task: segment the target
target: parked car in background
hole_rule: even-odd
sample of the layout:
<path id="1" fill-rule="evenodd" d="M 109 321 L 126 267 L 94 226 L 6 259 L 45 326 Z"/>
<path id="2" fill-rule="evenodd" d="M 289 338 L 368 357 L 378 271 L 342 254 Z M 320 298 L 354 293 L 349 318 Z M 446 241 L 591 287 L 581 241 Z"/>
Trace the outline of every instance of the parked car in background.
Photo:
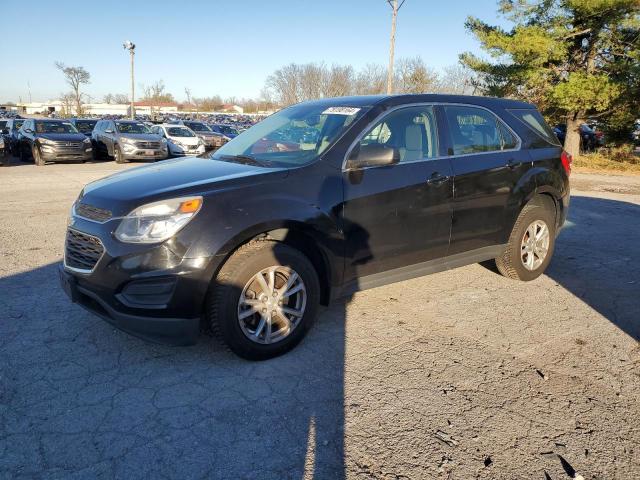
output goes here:
<path id="1" fill-rule="evenodd" d="M 229 125 L 221 124 L 209 124 L 210 129 L 213 131 L 221 134 L 228 138 L 229 140 L 234 138 L 239 135 L 238 130 L 234 127 Z"/>
<path id="2" fill-rule="evenodd" d="M 73 118 L 69 120 L 79 132 L 84 134 L 85 136 L 90 137 L 94 128 L 98 121 L 97 119 Z"/>
<path id="3" fill-rule="evenodd" d="M 571 160 L 534 106 L 516 100 L 442 95 L 382 95 L 325 99 L 298 104 L 279 111 L 209 155 L 124 171 L 86 185 L 73 205 L 60 273 L 61 285 L 73 301 L 128 332 L 165 343 L 186 344 L 195 342 L 203 321 L 237 354 L 250 359 L 272 358 L 292 348 L 306 335 L 321 305 L 355 291 L 491 259 L 505 277 L 527 281 L 540 277 L 551 261 L 556 237 L 568 214 Z M 266 138 L 287 138 L 293 126 L 317 129 L 317 142 L 311 146 L 301 139 L 296 148 L 270 151 L 257 146 Z"/>
<path id="4" fill-rule="evenodd" d="M 580 149 L 585 152 L 594 150 L 598 144 L 598 138 L 595 131 L 587 124 L 581 124 L 579 128 L 580 134 Z M 553 132 L 561 143 L 564 144 L 566 136 L 566 131 L 567 127 L 566 124 L 559 124 L 554 127 Z M 602 134 L 602 139 L 604 143 L 604 137 Z"/>
<path id="5" fill-rule="evenodd" d="M 210 150 L 211 149 L 220 147 L 230 140 L 222 134 L 213 131 L 208 125 L 203 122 L 184 120 L 180 120 L 175 123 L 184 125 L 191 129 L 199 137 L 204 141 L 206 149 Z"/>
<path id="6" fill-rule="evenodd" d="M 37 166 L 44 166 L 46 162 L 67 161 L 77 161 L 84 162 L 93 158 L 91 140 L 77 130 L 69 121 L 56 119 L 26 119 L 20 128 L 17 149 L 22 162 L 32 158 Z"/>
<path id="7" fill-rule="evenodd" d="M 91 137 L 98 159 L 104 156 L 113 157 L 116 163 L 124 163 L 130 160 L 162 160 L 168 157 L 167 140 L 159 135 L 151 132 L 145 124 L 136 120 L 100 120 L 94 128 Z"/>
<path id="8" fill-rule="evenodd" d="M 175 156 L 198 155 L 205 153 L 205 145 L 203 140 L 199 137 L 189 128 L 183 125 L 165 124 L 152 126 L 150 130 L 166 139 L 170 156 Z"/>
<path id="9" fill-rule="evenodd" d="M 21 118 L 10 118 L 7 122 L 4 132 L 5 144 L 5 148 L 7 152 L 13 155 L 18 155 L 19 153 L 17 148 L 19 137 L 19 131 L 21 127 L 25 120 Z"/>
<path id="10" fill-rule="evenodd" d="M 5 143 L 4 138 L 1 134 L 0 137 L 0 162 L 1 160 L 3 164 L 6 157 L 7 157 L 7 153 L 5 150 Z"/>

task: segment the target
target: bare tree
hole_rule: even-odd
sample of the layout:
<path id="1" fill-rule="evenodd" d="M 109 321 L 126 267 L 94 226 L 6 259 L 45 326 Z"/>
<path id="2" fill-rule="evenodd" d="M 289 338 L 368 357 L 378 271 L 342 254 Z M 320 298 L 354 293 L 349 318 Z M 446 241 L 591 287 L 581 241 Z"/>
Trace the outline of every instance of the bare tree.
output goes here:
<path id="1" fill-rule="evenodd" d="M 467 95 L 476 94 L 478 81 L 477 76 L 471 69 L 461 65 L 452 65 L 445 68 L 442 76 L 440 77 L 436 91 L 440 93 L 446 93 L 462 95 Z"/>
<path id="2" fill-rule="evenodd" d="M 56 68 L 60 70 L 65 77 L 66 82 L 72 89 L 76 107 L 76 114 L 81 115 L 82 111 L 81 86 L 90 83 L 90 73 L 80 66 L 73 67 L 71 66 L 67 66 L 63 63 L 59 61 L 55 63 Z"/>
<path id="3" fill-rule="evenodd" d="M 355 78 L 353 90 L 355 94 L 365 95 L 378 94 L 383 94 L 386 90 L 386 73 L 383 66 L 376 64 L 367 64 L 362 70 L 358 72 Z"/>
<path id="4" fill-rule="evenodd" d="M 103 101 L 105 103 L 110 104 L 114 102 L 114 98 L 113 94 L 109 93 L 105 95 L 104 94 Z"/>
<path id="5" fill-rule="evenodd" d="M 325 72 L 325 76 L 322 92 L 323 96 L 328 97 L 345 96 L 352 93 L 354 81 L 354 72 L 351 66 L 332 65 L 330 69 Z"/>
<path id="6" fill-rule="evenodd" d="M 289 105 L 297 103 L 301 101 L 300 88 L 300 66 L 296 64 L 292 63 L 277 70 L 267 78 L 266 83 L 267 88 L 271 90 L 276 101 L 281 105 Z"/>
<path id="7" fill-rule="evenodd" d="M 60 99 L 62 103 L 63 115 L 68 117 L 73 115 L 73 108 L 76 98 L 74 92 L 64 94 L 60 95 Z"/>
<path id="8" fill-rule="evenodd" d="M 423 93 L 435 91 L 438 85 L 438 76 L 434 71 L 428 68 L 423 60 L 418 56 L 413 58 L 406 58 L 398 60 L 397 71 L 395 75 L 396 87 L 396 91 L 400 93 Z"/>
<path id="9" fill-rule="evenodd" d="M 117 104 L 129 104 L 130 100 L 128 95 L 126 94 L 114 94 L 113 99 L 114 103 Z"/>
<path id="10" fill-rule="evenodd" d="M 191 104 L 191 89 L 187 87 L 185 87 L 184 91 L 187 98 L 187 102 L 190 106 Z"/>

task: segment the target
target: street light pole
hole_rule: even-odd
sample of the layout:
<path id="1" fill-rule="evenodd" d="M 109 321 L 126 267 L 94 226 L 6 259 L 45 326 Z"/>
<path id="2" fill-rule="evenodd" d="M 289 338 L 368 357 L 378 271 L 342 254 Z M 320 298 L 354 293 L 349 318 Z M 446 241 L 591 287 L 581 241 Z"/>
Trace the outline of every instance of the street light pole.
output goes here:
<path id="1" fill-rule="evenodd" d="M 134 87 L 134 64 L 135 46 L 132 42 L 127 40 L 123 45 L 124 49 L 129 50 L 130 54 L 130 70 L 131 84 L 130 113 L 130 117 L 132 120 L 135 118 L 134 103 L 135 88 Z"/>
<path id="2" fill-rule="evenodd" d="M 390 40 L 390 46 L 389 61 L 387 77 L 387 94 L 391 94 L 393 91 L 393 77 L 394 57 L 395 43 L 396 23 L 398 11 L 402 6 L 406 0 L 402 0 L 399 4 L 397 0 L 387 0 L 392 9 L 392 22 Z"/>

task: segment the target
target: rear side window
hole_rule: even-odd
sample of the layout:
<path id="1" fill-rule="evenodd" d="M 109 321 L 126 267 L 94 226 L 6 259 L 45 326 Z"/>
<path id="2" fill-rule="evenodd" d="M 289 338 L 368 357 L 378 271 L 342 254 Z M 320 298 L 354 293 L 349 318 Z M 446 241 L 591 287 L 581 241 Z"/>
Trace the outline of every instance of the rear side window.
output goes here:
<path id="1" fill-rule="evenodd" d="M 560 146 L 560 144 L 552 129 L 548 126 L 540 113 L 534 109 L 514 109 L 508 111 L 519 120 L 531 129 L 531 130 L 550 144 Z"/>
<path id="2" fill-rule="evenodd" d="M 485 109 L 463 106 L 446 106 L 445 110 L 448 122 L 452 150 L 449 154 L 458 155 L 490 152 L 516 148 L 518 142 L 516 137 L 499 121 L 495 115 Z"/>

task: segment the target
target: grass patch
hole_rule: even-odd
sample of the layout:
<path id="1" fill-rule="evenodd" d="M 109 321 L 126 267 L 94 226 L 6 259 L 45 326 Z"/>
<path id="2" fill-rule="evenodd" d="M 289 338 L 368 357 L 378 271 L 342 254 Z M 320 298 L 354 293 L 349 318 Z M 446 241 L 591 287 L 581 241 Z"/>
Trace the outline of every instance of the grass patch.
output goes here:
<path id="1" fill-rule="evenodd" d="M 640 155 L 635 154 L 632 145 L 624 145 L 619 147 L 602 148 L 596 152 L 583 154 L 574 159 L 573 166 L 577 171 L 603 171 L 620 172 L 640 174 Z"/>

